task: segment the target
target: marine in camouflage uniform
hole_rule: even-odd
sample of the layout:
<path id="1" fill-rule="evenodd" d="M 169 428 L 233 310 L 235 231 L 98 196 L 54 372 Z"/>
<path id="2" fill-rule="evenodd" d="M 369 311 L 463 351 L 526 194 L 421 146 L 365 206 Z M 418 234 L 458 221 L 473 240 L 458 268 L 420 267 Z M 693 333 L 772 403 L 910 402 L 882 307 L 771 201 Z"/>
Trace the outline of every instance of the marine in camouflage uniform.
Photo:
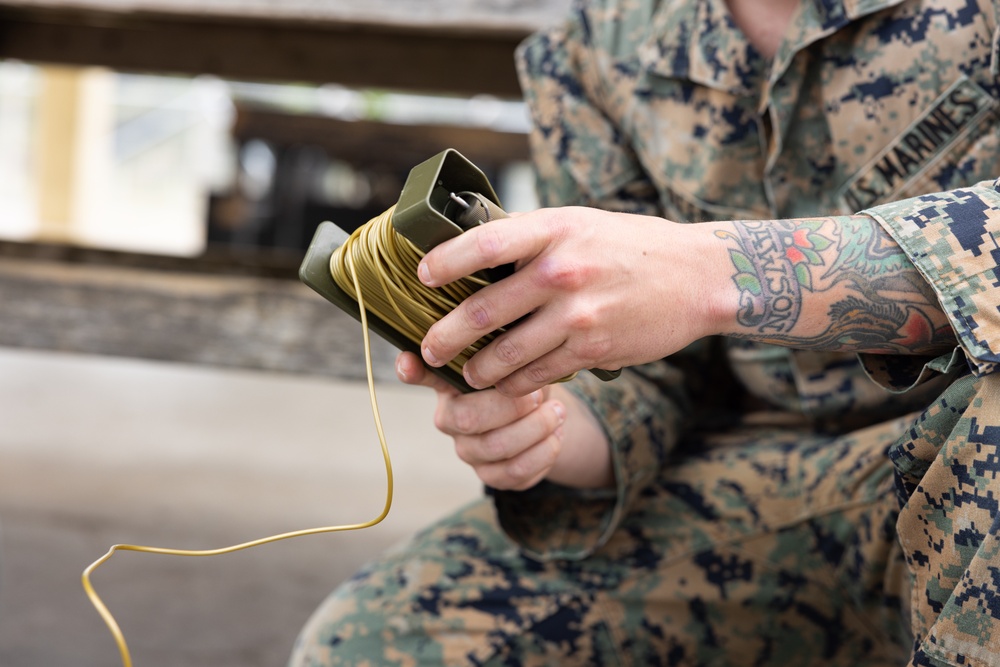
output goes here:
<path id="1" fill-rule="evenodd" d="M 572 386 L 598 417 L 612 445 L 616 489 L 580 492 L 544 482 L 526 492 L 494 492 L 373 563 L 335 592 L 302 631 L 291 665 L 379 664 L 560 665 L 1000 665 L 1000 381 L 994 365 L 1000 360 L 1000 199 L 997 103 L 997 7 L 985 0 L 804 0 L 773 60 L 761 57 L 732 22 L 723 0 L 597 0 L 575 7 L 566 25 L 531 38 L 518 53 L 518 64 L 535 123 L 532 139 L 544 205 L 574 204 L 656 215 L 679 221 L 774 219 L 864 211 L 889 232 L 934 291 L 959 343 L 951 353 L 933 358 L 803 351 L 735 339 L 706 339 L 662 362 L 627 369 L 620 379 L 606 385 L 583 373 Z"/>

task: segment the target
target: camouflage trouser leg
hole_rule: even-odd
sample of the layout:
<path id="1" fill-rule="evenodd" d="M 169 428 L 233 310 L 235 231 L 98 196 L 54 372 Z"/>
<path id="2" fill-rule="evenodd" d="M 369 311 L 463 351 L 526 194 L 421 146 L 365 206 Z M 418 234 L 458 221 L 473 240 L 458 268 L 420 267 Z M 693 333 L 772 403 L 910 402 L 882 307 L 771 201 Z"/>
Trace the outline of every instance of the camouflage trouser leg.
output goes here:
<path id="1" fill-rule="evenodd" d="M 827 665 L 902 665 L 909 651 L 908 639 L 900 635 L 900 597 L 906 581 L 895 536 L 897 506 L 886 448 L 903 429 L 899 422 L 834 440 L 762 432 L 679 459 L 645 495 L 608 544 L 591 557 L 577 562 L 540 562 L 523 557 L 499 531 L 489 501 L 475 503 L 381 558 L 333 593 L 303 630 L 290 663 L 296 667 L 327 665 L 779 665 L 783 667 Z"/>
<path id="2" fill-rule="evenodd" d="M 910 666 L 933 667 L 960 665 L 967 667 L 997 667 L 1000 663 L 1000 372 L 978 378 L 967 376 L 954 383 L 938 400 L 925 410 L 889 452 L 898 473 L 901 512 L 897 526 L 900 541 L 913 581 L 911 590 L 912 626 L 915 641 Z"/>

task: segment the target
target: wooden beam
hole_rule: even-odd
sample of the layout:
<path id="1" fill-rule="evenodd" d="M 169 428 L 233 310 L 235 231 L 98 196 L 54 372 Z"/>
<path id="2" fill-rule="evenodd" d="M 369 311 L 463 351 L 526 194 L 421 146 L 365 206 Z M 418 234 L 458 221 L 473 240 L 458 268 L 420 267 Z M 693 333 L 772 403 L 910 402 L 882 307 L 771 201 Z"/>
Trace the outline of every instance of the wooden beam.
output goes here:
<path id="1" fill-rule="evenodd" d="M 531 31 L 560 20 L 570 5 L 571 0 L 458 0 L 421 0 L 415 3 L 396 0 L 95 0 L 0 0 L 1 5 L 54 12 L 71 10 L 87 14 L 123 17 L 136 16 L 181 16 L 205 20 L 226 21 L 248 17 L 266 20 L 276 25 L 302 23 L 322 25 L 333 24 L 370 24 L 442 29 L 473 34 Z"/>
<path id="2" fill-rule="evenodd" d="M 8 260 L 22 260 L 34 262 L 54 262 L 67 264 L 141 269 L 159 273 L 183 273 L 209 275 L 220 275 L 297 280 L 297 271 L 302 258 L 303 252 L 281 249 L 222 250 L 210 249 L 195 257 L 174 256 L 102 249 L 61 243 L 0 241 L 0 264 Z"/>
<path id="3" fill-rule="evenodd" d="M 336 83 L 348 86 L 469 94 L 490 94 L 510 98 L 521 97 L 513 63 L 513 50 L 529 31 L 476 31 L 428 25 L 417 28 L 396 24 L 277 22 L 254 16 L 217 18 L 179 14 L 119 13 L 64 8 L 57 10 L 0 2 L 0 57 L 45 63 L 103 66 L 122 71 L 166 72 L 194 75 L 208 73 L 234 79 Z"/>
<path id="4" fill-rule="evenodd" d="M 357 379 L 364 378 L 362 331 L 357 322 L 295 280 L 155 271 L 121 266 L 78 265 L 47 261 L 6 259 L 0 265 L 0 300 L 4 305 L 4 316 L 0 320 L 0 345 L 91 354 L 123 356 L 177 362 Z M 376 372 L 382 380 L 393 376 L 394 349 L 376 336 L 373 342 Z"/>
<path id="5" fill-rule="evenodd" d="M 494 165 L 529 160 L 528 140 L 525 134 L 495 131 L 483 128 L 436 125 L 404 125 L 365 121 L 348 121 L 311 114 L 290 114 L 258 106 L 239 104 L 232 133 L 237 140 L 259 138 L 281 145 L 315 145 L 324 148 L 328 153 L 359 167 L 384 166 L 395 168 L 412 166 L 447 148 L 455 148 L 474 163 Z"/>

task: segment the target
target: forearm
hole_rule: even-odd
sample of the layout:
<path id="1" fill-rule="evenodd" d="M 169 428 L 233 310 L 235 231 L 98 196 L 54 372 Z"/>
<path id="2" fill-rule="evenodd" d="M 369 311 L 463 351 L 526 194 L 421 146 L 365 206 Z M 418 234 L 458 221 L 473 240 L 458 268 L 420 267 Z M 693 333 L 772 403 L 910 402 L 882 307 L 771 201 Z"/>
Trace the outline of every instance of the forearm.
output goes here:
<path id="1" fill-rule="evenodd" d="M 494 387 L 505 396 L 524 396 L 578 369 L 631 367 L 668 357 L 704 336 L 721 334 L 802 349 L 909 354 L 931 353 L 955 345 L 954 331 L 929 284 L 875 220 L 866 216 L 679 224 L 655 217 L 608 212 L 579 207 L 541 210 L 475 228 L 435 248 L 421 260 L 421 281 L 433 288 L 486 268 L 514 262 L 519 268 L 511 277 L 482 288 L 431 327 L 422 343 L 423 358 L 430 366 L 441 366 L 487 333 L 517 321 L 464 365 L 464 376 L 471 387 Z"/>
<path id="2" fill-rule="evenodd" d="M 909 354 L 930 353 L 956 344 L 954 333 L 930 286 L 891 237 L 871 217 L 862 215 L 771 221 L 741 221 L 712 224 L 713 229 L 705 229 L 728 251 L 728 264 L 713 273 L 721 288 L 722 317 L 718 317 L 722 334 L 801 349 Z"/>

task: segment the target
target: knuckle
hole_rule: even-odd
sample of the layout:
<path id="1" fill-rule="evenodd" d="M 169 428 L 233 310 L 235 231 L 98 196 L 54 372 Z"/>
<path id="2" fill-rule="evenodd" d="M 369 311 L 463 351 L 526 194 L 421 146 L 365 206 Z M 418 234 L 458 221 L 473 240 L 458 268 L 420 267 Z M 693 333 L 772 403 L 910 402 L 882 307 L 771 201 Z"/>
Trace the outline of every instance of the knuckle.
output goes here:
<path id="1" fill-rule="evenodd" d="M 579 229 L 578 218 L 582 215 L 587 215 L 590 211 L 586 207 L 572 206 L 564 206 L 547 209 L 547 215 L 544 223 L 547 227 L 548 236 L 554 241 L 558 242 L 566 238 L 575 228 Z"/>
<path id="2" fill-rule="evenodd" d="M 472 434 L 476 433 L 479 427 L 479 415 L 477 411 L 458 407 L 452 409 L 451 419 L 455 432 L 462 434 Z"/>
<path id="3" fill-rule="evenodd" d="M 482 437 L 481 444 L 481 450 L 482 458 L 488 461 L 500 461 L 507 458 L 507 444 L 504 438 L 495 432 L 491 432 Z"/>
<path id="4" fill-rule="evenodd" d="M 538 262 L 537 278 L 542 287 L 564 291 L 578 291 L 585 283 L 585 272 L 579 263 L 562 256 L 547 255 Z"/>
<path id="5" fill-rule="evenodd" d="M 493 319 L 493 308 L 491 303 L 486 299 L 477 293 L 467 298 L 463 306 L 463 316 L 468 326 L 476 330 L 491 330 L 495 328 L 492 323 Z"/>
<path id="6" fill-rule="evenodd" d="M 536 363 L 528 366 L 523 369 L 524 377 L 532 383 L 536 385 L 546 384 L 551 377 L 549 370 L 544 364 Z"/>
<path id="7" fill-rule="evenodd" d="M 612 345 L 607 339 L 601 338 L 590 338 L 579 343 L 574 351 L 575 355 L 581 360 L 586 363 L 593 364 L 605 359 L 612 350 Z"/>
<path id="8" fill-rule="evenodd" d="M 504 476 L 509 487 L 515 487 L 530 479 L 533 475 L 533 473 L 525 462 L 519 459 L 516 459 L 507 463 L 504 467 Z"/>
<path id="9" fill-rule="evenodd" d="M 477 234 L 475 238 L 477 251 L 484 262 L 491 266 L 501 254 L 505 243 L 503 237 L 495 228 L 485 225 L 476 228 Z"/>
<path id="10" fill-rule="evenodd" d="M 582 302 L 575 304 L 567 315 L 568 324 L 571 329 L 579 333 L 589 333 L 595 329 L 599 321 L 599 314 L 597 308 Z"/>
<path id="11" fill-rule="evenodd" d="M 449 430 L 449 426 L 446 411 L 440 404 L 434 412 L 433 422 L 436 429 L 441 432 L 447 434 Z"/>
<path id="12" fill-rule="evenodd" d="M 523 355 L 519 346 L 508 336 L 503 336 L 497 340 L 495 347 L 495 356 L 502 362 L 508 366 L 519 366 L 523 361 Z"/>

